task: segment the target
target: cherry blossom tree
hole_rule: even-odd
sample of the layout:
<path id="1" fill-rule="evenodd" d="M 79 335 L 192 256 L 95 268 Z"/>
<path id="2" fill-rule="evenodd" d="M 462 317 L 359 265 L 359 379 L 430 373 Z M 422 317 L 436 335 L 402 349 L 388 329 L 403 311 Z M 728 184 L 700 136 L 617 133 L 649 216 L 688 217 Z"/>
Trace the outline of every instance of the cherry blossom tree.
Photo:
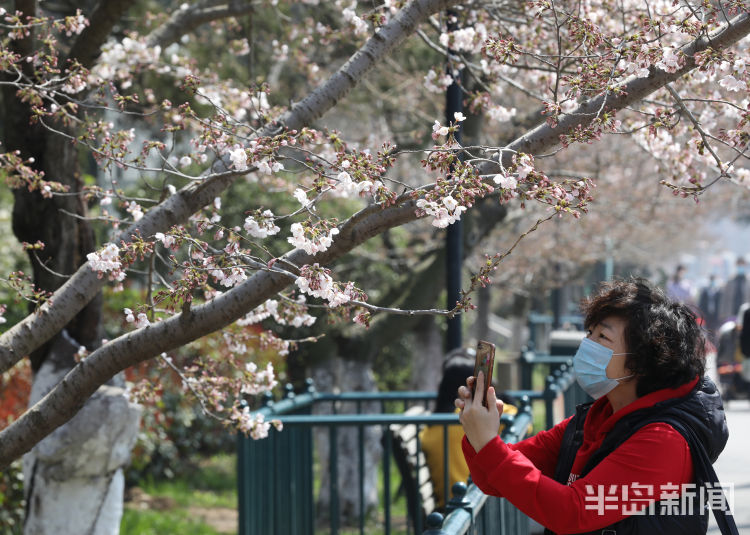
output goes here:
<path id="1" fill-rule="evenodd" d="M 404 309 L 368 297 L 368 281 L 342 279 L 337 262 L 383 233 L 400 230 L 404 235 L 445 228 L 489 203 L 505 210 L 533 212 L 533 221 L 515 237 L 543 234 L 556 218 L 578 219 L 597 207 L 597 178 L 578 165 L 569 173 L 560 171 L 555 154 L 617 152 L 621 143 L 599 141 L 629 136 L 660 165 L 658 176 L 628 178 L 654 182 L 686 203 L 708 197 L 717 182 L 747 186 L 749 138 L 748 59 L 749 5 L 741 0 L 714 3 L 678 2 L 498 2 L 434 0 L 367 2 L 227 2 L 208 0 L 179 4 L 111 0 L 72 11 L 26 0 L 2 8 L 0 63 L 4 115 L 2 165 L 5 181 L 14 190 L 14 231 L 31 258 L 33 274 L 9 273 L 6 279 L 31 306 L 30 314 L 0 335 L 0 373 L 29 355 L 36 371 L 34 405 L 0 434 L 0 465 L 8 465 L 72 419 L 89 399 L 117 386 L 119 372 L 154 358 L 175 369 L 204 406 L 255 438 L 263 437 L 271 423 L 253 418 L 241 399 L 274 388 L 275 372 L 245 359 L 248 340 L 284 355 L 303 341 L 285 339 L 271 325 L 310 327 L 322 313 L 361 330 L 386 315 L 455 315 L 472 309 L 471 295 L 501 272 L 517 241 L 484 256 L 453 309 Z M 100 301 L 105 284 L 115 289 L 138 277 L 145 285 L 143 303 L 124 312 L 120 336 L 102 340 Z M 169 352 L 221 329 L 232 373 L 219 373 L 208 360 L 184 369 L 171 361 Z M 453 82 L 461 85 L 466 110 L 447 119 L 442 117 L 442 92 Z M 457 143 L 455 133 L 476 118 L 484 119 L 481 132 L 470 145 Z M 117 410 L 132 413 L 120 430 L 132 429 L 138 412 L 126 404 Z M 80 165 L 95 162 L 97 180 L 88 180 Z M 100 470 L 109 474 L 122 460 L 105 459 Z M 226 213 L 239 204 L 242 218 L 236 222 Z M 253 193 L 247 198 L 235 197 L 239 183 Z M 113 502 L 122 494 L 108 482 Z M 627 168 L 628 158 L 609 162 Z"/>

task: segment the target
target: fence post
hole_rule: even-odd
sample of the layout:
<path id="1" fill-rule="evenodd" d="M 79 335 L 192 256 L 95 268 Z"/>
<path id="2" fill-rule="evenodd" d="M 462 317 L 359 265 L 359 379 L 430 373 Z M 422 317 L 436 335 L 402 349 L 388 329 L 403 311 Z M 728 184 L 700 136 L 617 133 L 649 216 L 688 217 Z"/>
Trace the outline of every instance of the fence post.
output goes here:
<path id="1" fill-rule="evenodd" d="M 451 487 L 452 497 L 446 506 L 446 512 L 449 513 L 454 510 L 459 509 L 463 509 L 470 513 L 472 512 L 472 508 L 470 506 L 470 501 L 466 498 L 467 488 L 466 483 L 458 481 Z"/>
<path id="2" fill-rule="evenodd" d="M 426 529 L 423 533 L 423 535 L 449 535 L 442 528 L 444 518 L 439 512 L 434 512 L 427 516 L 426 522 Z"/>
<path id="3" fill-rule="evenodd" d="M 556 390 L 554 387 L 554 377 L 551 375 L 547 375 L 545 379 L 544 395 L 545 405 L 545 425 L 546 429 L 551 429 L 554 424 L 553 406 L 556 395 Z"/>
<path id="4" fill-rule="evenodd" d="M 532 390 L 532 378 L 533 362 L 532 364 L 533 355 L 529 347 L 523 347 L 521 350 L 519 362 L 520 366 L 520 388 L 524 390 Z"/>

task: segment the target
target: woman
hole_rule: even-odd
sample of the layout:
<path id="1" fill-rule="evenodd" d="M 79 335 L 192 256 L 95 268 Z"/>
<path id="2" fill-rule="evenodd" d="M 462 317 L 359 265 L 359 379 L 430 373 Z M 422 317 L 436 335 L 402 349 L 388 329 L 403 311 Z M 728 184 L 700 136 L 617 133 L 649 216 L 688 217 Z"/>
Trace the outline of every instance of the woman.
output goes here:
<path id="1" fill-rule="evenodd" d="M 714 384 L 704 377 L 704 337 L 689 307 L 669 300 L 662 291 L 643 280 L 609 282 L 583 304 L 587 334 L 573 360 L 578 382 L 596 401 L 578 407 L 576 414 L 552 428 L 516 444 L 505 444 L 496 434 L 498 415 L 503 406 L 489 388 L 489 410 L 471 397 L 472 379 L 459 389 L 456 404 L 465 433 L 462 447 L 474 482 L 484 493 L 505 497 L 526 514 L 555 533 L 577 533 L 706 534 L 707 526 L 704 489 L 696 487 L 695 470 L 705 471 L 702 461 L 694 467 L 693 454 L 697 461 L 707 456 L 713 463 L 729 438 L 721 400 Z M 475 378 L 480 392 L 485 378 Z M 688 442 L 699 445 L 692 452 Z"/>

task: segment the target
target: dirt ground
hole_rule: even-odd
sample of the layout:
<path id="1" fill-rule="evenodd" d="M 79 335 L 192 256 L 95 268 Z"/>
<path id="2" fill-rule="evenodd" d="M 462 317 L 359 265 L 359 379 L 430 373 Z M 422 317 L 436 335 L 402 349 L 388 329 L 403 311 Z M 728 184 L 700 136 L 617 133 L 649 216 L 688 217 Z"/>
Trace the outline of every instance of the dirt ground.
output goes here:
<path id="1" fill-rule="evenodd" d="M 224 508 L 213 508 L 191 507 L 188 511 L 196 518 L 220 532 L 230 534 L 236 534 L 238 530 L 238 513 L 236 509 Z"/>
<path id="2" fill-rule="evenodd" d="M 219 532 L 229 534 L 236 534 L 238 531 L 238 511 L 233 508 L 229 508 L 215 507 L 211 508 L 203 507 L 190 507 L 185 510 L 190 517 L 200 521 L 212 527 Z M 135 487 L 128 490 L 126 498 L 125 507 L 144 510 L 157 510 L 161 511 L 173 509 L 177 507 L 176 503 L 171 498 L 150 496 L 138 487 Z"/>

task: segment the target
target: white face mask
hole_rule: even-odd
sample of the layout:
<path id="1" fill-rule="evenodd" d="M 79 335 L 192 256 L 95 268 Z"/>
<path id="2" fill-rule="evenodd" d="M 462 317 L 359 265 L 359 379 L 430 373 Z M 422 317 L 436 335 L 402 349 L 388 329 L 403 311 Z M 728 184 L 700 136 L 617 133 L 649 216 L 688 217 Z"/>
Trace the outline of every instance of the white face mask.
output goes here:
<path id="1" fill-rule="evenodd" d="M 615 353 L 610 349 L 588 338 L 584 338 L 581 343 L 574 357 L 573 364 L 577 381 L 583 390 L 595 399 L 602 397 L 618 386 L 619 381 L 633 377 L 633 375 L 612 379 L 606 376 L 606 369 L 612 357 L 616 355 L 625 355 L 630 353 Z"/>

